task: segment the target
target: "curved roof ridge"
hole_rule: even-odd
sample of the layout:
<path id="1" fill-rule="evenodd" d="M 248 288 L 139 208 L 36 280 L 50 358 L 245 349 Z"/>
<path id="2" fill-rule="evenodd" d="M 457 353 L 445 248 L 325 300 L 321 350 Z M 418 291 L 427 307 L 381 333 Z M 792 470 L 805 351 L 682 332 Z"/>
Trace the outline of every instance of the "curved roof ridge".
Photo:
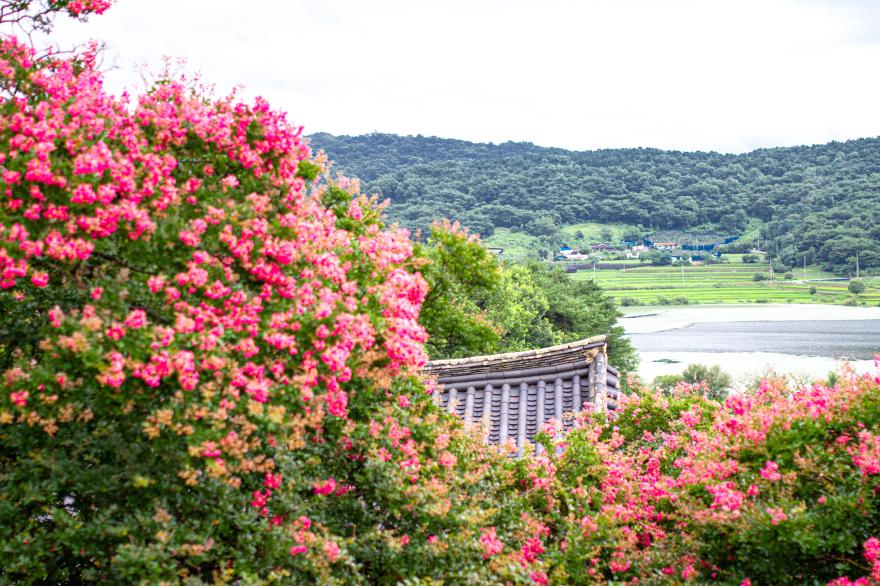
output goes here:
<path id="1" fill-rule="evenodd" d="M 457 371 L 480 371 L 484 369 L 498 369 L 498 367 L 514 364 L 519 368 L 525 368 L 539 366 L 548 361 L 554 364 L 567 357 L 583 360 L 581 353 L 589 349 L 604 346 L 607 342 L 607 338 L 604 334 L 584 339 L 559 345 L 523 351 L 450 359 L 437 360 L 429 362 L 425 365 L 424 370 L 431 374 L 450 373 Z M 577 360 L 564 360 L 569 363 Z"/>

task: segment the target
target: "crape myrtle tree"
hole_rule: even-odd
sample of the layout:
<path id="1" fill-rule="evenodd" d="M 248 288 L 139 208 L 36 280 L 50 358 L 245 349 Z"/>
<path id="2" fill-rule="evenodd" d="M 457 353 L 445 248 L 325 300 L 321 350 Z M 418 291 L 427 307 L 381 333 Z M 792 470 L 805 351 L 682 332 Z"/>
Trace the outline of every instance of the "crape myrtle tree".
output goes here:
<path id="1" fill-rule="evenodd" d="M 101 581 L 116 583 L 279 581 L 286 583 L 386 583 L 442 571 L 471 583 L 487 573 L 474 530 L 486 522 L 482 496 L 496 469 L 478 449 L 456 457 L 471 440 L 431 408 L 430 397 L 414 374 L 424 360 L 425 331 L 416 321 L 427 286 L 413 262 L 412 245 L 404 232 L 384 229 L 373 201 L 357 196 L 346 182 L 332 183 L 295 128 L 261 98 L 248 105 L 232 97 L 214 99 L 176 81 L 164 78 L 131 102 L 105 93 L 93 53 L 37 59 L 29 45 L 7 36 L 0 45 L 0 270 L 3 374 L 0 398 L 0 581 L 17 583 Z M 107 8 L 104 4 L 65 2 L 45 5 L 82 15 Z"/>
<path id="2" fill-rule="evenodd" d="M 343 179 L 329 177 L 323 158 L 311 155 L 298 130 L 260 99 L 247 105 L 232 97 L 215 99 L 166 78 L 129 103 L 106 94 L 92 54 L 36 59 L 30 46 L 6 36 L 0 43 L 0 340 L 0 583 L 459 584 L 756 583 L 880 584 L 880 377 L 843 372 L 835 383 L 792 388 L 781 381 L 766 381 L 751 393 L 714 403 L 701 385 L 682 385 L 668 398 L 637 387 L 609 419 L 583 410 L 565 435 L 556 420 L 542 426 L 536 440 L 546 449 L 518 460 L 507 458 L 511 445 L 485 449 L 479 428 L 467 430 L 431 403 L 432 382 L 418 378 L 426 335 L 417 318 L 428 287 L 407 234 L 384 227 L 377 206 Z M 81 16 L 99 3 L 50 3 Z"/>

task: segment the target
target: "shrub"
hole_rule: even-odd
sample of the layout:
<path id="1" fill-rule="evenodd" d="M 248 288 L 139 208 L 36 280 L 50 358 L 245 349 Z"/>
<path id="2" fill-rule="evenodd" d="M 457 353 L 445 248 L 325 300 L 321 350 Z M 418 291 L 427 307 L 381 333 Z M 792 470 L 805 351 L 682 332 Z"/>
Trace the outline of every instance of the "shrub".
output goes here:
<path id="1" fill-rule="evenodd" d="M 855 295 L 859 295 L 865 292 L 866 288 L 865 284 L 862 280 L 856 279 L 851 279 L 848 284 L 848 290 L 851 294 Z"/>
<path id="2" fill-rule="evenodd" d="M 817 293 L 817 288 L 814 286 L 810 286 L 809 291 L 810 295 L 816 295 Z"/>
<path id="3" fill-rule="evenodd" d="M 759 273 L 757 272 L 753 274 L 752 280 L 756 282 L 759 282 L 767 280 L 767 275 L 764 273 Z"/>
<path id="4" fill-rule="evenodd" d="M 842 377 L 837 388 L 818 385 L 800 389 L 789 389 L 782 380 L 766 380 L 750 394 L 728 397 L 722 405 L 706 399 L 704 385 L 679 384 L 667 398 L 646 390 L 628 400 L 607 425 L 588 425 L 564 438 L 570 447 L 553 462 L 558 474 L 578 468 L 581 478 L 590 478 L 571 505 L 579 512 L 565 531 L 566 548 L 559 558 L 564 567 L 547 572 L 560 583 L 570 582 L 586 558 L 596 575 L 618 583 L 638 578 L 653 584 L 651 575 L 682 576 L 695 582 L 796 584 L 829 582 L 841 575 L 856 577 L 880 572 L 876 537 L 880 531 L 880 498 L 876 490 L 880 476 L 880 377 Z M 564 486 L 573 486 L 567 476 Z"/>
<path id="5" fill-rule="evenodd" d="M 716 399 L 725 398 L 733 383 L 732 377 L 721 369 L 719 365 L 708 366 L 701 364 L 691 364 L 686 367 L 682 373 L 682 377 L 685 382 L 693 384 L 705 383 L 709 390 L 707 396 L 712 399 Z"/>
<path id="6" fill-rule="evenodd" d="M 671 393 L 674 388 L 685 380 L 681 374 L 670 374 L 668 375 L 659 375 L 653 379 L 652 386 L 666 393 Z"/>
<path id="7" fill-rule="evenodd" d="M 641 305 L 641 301 L 639 299 L 632 297 L 625 296 L 620 298 L 620 304 L 623 306 L 636 306 Z"/>

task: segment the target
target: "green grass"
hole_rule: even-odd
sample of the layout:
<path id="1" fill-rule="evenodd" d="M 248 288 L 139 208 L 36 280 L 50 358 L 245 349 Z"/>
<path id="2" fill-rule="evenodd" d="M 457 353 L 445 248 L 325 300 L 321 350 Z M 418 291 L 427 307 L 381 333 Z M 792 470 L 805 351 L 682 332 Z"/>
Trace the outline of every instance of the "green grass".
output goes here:
<path id="1" fill-rule="evenodd" d="M 751 302 L 798 303 L 852 303 L 854 298 L 847 290 L 847 282 L 818 280 L 835 277 L 815 267 L 807 267 L 806 273 L 801 269 L 793 270 L 793 280 L 786 281 L 777 273 L 774 281 L 754 282 L 754 273 L 762 273 L 769 277 L 767 263 L 746 264 L 738 261 L 741 255 L 725 255 L 733 262 L 717 265 L 673 267 L 640 266 L 623 270 L 595 270 L 595 281 L 618 301 L 626 297 L 645 305 L 654 305 L 686 299 L 688 303 L 747 303 Z M 876 305 L 880 304 L 880 280 L 871 279 L 867 292 L 855 298 L 855 302 Z M 586 270 L 571 275 L 575 279 L 593 279 L 594 271 Z M 816 288 L 816 294 L 809 293 L 811 286 Z"/>
<path id="2" fill-rule="evenodd" d="M 496 228 L 492 236 L 483 239 L 483 243 L 489 247 L 499 247 L 504 249 L 502 257 L 504 259 L 516 260 L 537 258 L 536 250 L 544 246 L 537 237 L 521 232 L 513 232 L 507 228 Z"/>
<path id="3" fill-rule="evenodd" d="M 756 242 L 760 235 L 760 230 L 763 224 L 760 220 L 751 220 L 746 229 L 740 236 L 739 241 L 742 242 Z"/>

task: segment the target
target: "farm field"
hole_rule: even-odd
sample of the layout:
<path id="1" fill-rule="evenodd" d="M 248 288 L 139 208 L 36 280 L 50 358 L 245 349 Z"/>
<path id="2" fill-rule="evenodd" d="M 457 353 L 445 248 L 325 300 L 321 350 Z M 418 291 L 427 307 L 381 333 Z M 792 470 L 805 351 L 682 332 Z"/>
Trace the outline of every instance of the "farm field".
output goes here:
<path id="1" fill-rule="evenodd" d="M 727 255 L 729 262 L 717 265 L 678 267 L 641 266 L 622 270 L 595 270 L 595 280 L 621 305 L 660 305 L 686 303 L 852 303 L 854 298 L 847 290 L 848 282 L 832 280 L 835 276 L 808 265 L 806 272 L 801 269 L 793 271 L 793 280 L 781 280 L 779 274 L 775 275 L 774 282 L 769 281 L 769 268 L 766 263 L 742 263 L 739 255 Z M 876 279 L 867 279 L 868 289 L 854 301 L 872 305 L 880 304 L 880 282 Z M 594 278 L 594 271 L 587 270 L 571 274 L 574 279 L 589 280 Z M 757 273 L 765 274 L 768 280 L 756 282 L 753 277 Z"/>

